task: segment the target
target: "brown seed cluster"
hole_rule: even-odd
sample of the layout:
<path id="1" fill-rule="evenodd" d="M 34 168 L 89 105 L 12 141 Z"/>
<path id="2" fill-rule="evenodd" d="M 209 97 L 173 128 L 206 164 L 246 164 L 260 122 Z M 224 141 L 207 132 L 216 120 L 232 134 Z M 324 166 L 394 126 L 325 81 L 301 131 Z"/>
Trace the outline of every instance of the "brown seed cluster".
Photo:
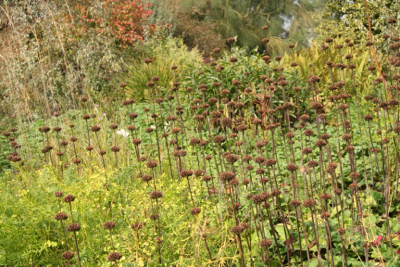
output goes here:
<path id="1" fill-rule="evenodd" d="M 220 177 L 222 181 L 228 181 L 228 182 L 234 179 L 235 178 L 235 174 L 233 172 L 227 171 L 228 172 L 224 172 L 220 174 Z"/>
<path id="2" fill-rule="evenodd" d="M 152 169 L 156 167 L 157 167 L 157 162 L 155 161 L 148 161 L 146 164 L 147 167 L 151 169 Z"/>
<path id="3" fill-rule="evenodd" d="M 303 201 L 303 206 L 309 208 L 314 206 L 315 204 L 315 200 L 313 199 L 307 199 Z"/>
<path id="4" fill-rule="evenodd" d="M 67 231 L 72 232 L 76 232 L 80 230 L 81 228 L 80 224 L 76 223 L 73 223 L 69 225 L 68 224 Z"/>
<path id="5" fill-rule="evenodd" d="M 67 252 L 63 252 L 61 255 L 62 258 L 66 260 L 71 260 L 74 256 L 74 252 L 70 251 L 65 251 Z"/>
<path id="6" fill-rule="evenodd" d="M 153 199 L 157 199 L 162 197 L 163 195 L 161 191 L 153 191 L 152 193 L 151 191 L 150 198 Z"/>
<path id="7" fill-rule="evenodd" d="M 114 262 L 119 260 L 123 257 L 122 256 L 119 252 L 112 252 L 107 256 L 107 260 L 111 262 Z"/>
<path id="8" fill-rule="evenodd" d="M 289 205 L 293 207 L 298 207 L 302 205 L 300 204 L 302 204 L 300 200 L 293 200 L 289 202 Z"/>
<path id="9" fill-rule="evenodd" d="M 68 218 L 67 214 L 63 212 L 60 212 L 56 214 L 54 218 L 58 221 L 63 220 L 69 219 Z"/>
<path id="10" fill-rule="evenodd" d="M 272 244 L 272 240 L 268 239 L 262 239 L 259 243 L 260 246 L 264 248 L 269 248 Z"/>
<path id="11" fill-rule="evenodd" d="M 104 229 L 113 229 L 115 226 L 115 222 L 111 221 L 108 221 L 103 224 Z"/>
<path id="12" fill-rule="evenodd" d="M 137 223 L 133 223 L 131 226 L 131 229 L 135 231 L 137 231 L 141 229 L 142 229 L 143 225 L 144 224 L 140 223 L 136 222 Z"/>
<path id="13" fill-rule="evenodd" d="M 320 216 L 322 219 L 327 220 L 329 219 L 331 214 L 328 212 L 323 212 Z"/>
<path id="14" fill-rule="evenodd" d="M 231 232 L 235 234 L 236 235 L 240 235 L 245 229 L 245 227 L 241 224 L 237 225 L 236 225 L 232 227 L 231 228 Z"/>
<path id="15" fill-rule="evenodd" d="M 188 177 L 193 175 L 193 171 L 191 170 L 182 170 L 180 174 L 181 177 Z"/>
<path id="16" fill-rule="evenodd" d="M 142 181 L 147 182 L 151 181 L 153 177 L 150 175 L 144 175 L 141 177 Z"/>
<path id="17" fill-rule="evenodd" d="M 201 208 L 199 207 L 195 207 L 190 210 L 190 214 L 194 216 L 199 214 L 201 212 Z"/>
<path id="18" fill-rule="evenodd" d="M 68 195 L 67 195 L 63 198 L 64 202 L 69 203 L 74 201 L 75 200 L 75 196 L 70 194 Z"/>
<path id="19" fill-rule="evenodd" d="M 294 164 L 288 164 L 286 167 L 287 170 L 291 172 L 294 172 L 298 169 L 298 165 Z"/>

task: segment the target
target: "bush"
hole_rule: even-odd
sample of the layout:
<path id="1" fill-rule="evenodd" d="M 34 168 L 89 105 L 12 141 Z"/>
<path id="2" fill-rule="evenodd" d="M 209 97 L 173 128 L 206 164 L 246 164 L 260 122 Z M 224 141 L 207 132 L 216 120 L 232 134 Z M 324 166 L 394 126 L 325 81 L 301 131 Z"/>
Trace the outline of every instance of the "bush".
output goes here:
<path id="1" fill-rule="evenodd" d="M 178 38 L 167 37 L 161 40 L 157 39 L 151 39 L 143 43 L 143 56 L 151 59 L 153 61 L 149 64 L 144 63 L 143 60 L 133 62 L 128 68 L 128 74 L 121 77 L 121 81 L 126 82 L 126 92 L 127 96 L 132 97 L 137 101 L 148 101 L 152 99 L 150 93 L 149 88 L 146 84 L 156 75 L 160 80 L 156 83 L 155 90 L 163 95 L 167 92 L 167 88 L 170 88 L 175 80 L 179 80 L 179 76 L 188 73 L 201 66 L 203 60 L 200 53 L 196 48 L 189 51 L 186 45 L 184 45 L 182 39 Z M 172 66 L 177 66 L 176 70 L 171 69 Z"/>

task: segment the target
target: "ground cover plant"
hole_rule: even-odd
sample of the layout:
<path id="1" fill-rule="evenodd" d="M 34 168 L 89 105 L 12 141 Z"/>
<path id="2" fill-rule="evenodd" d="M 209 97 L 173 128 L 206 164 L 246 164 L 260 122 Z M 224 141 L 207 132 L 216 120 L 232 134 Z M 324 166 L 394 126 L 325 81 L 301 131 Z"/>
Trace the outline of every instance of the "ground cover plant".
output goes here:
<path id="1" fill-rule="evenodd" d="M 352 40 L 327 38 L 318 42 L 309 50 L 297 52 L 295 44 L 288 46 L 293 52 L 284 56 L 273 57 L 236 47 L 235 37 L 227 39 L 231 51 L 222 53 L 219 48 L 214 49 L 210 62 L 187 72 L 172 64 L 162 85 L 158 76 L 149 77 L 146 83 L 148 103 L 129 98 L 114 103 L 96 103 L 85 94 L 76 99 L 76 109 L 55 109 L 51 117 L 24 124 L 24 117 L 10 116 L 1 138 L 2 150 L 9 162 L 1 177 L 0 264 L 4 266 L 312 266 L 399 266 L 400 242 L 399 205 L 400 123 L 399 118 L 400 46 L 397 27 L 390 27 L 391 31 L 382 35 L 387 42 L 387 49 L 375 51 L 373 40 L 356 46 Z M 144 71 L 151 70 L 159 58 L 145 58 L 141 64 Z M 121 89 L 130 92 L 131 73 L 121 79 Z M 393 26 L 397 21 L 392 17 L 386 22 Z"/>

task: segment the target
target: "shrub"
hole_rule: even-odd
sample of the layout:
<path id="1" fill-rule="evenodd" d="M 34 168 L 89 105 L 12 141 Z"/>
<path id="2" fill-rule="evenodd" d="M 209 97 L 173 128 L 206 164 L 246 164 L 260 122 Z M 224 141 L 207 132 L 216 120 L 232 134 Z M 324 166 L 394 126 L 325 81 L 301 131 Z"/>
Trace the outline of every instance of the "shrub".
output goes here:
<path id="1" fill-rule="evenodd" d="M 161 41 L 158 39 L 151 38 L 143 43 L 143 57 L 151 58 L 153 63 L 147 64 L 142 61 L 134 61 L 128 68 L 128 74 L 121 77 L 121 80 L 126 83 L 126 93 L 129 97 L 133 97 L 137 101 L 147 101 L 151 100 L 150 93 L 146 84 L 155 76 L 159 77 L 159 81 L 156 84 L 155 88 L 162 93 L 166 93 L 166 89 L 171 87 L 174 80 L 182 74 L 191 72 L 195 68 L 201 67 L 202 60 L 203 61 L 199 51 L 196 49 L 189 51 L 186 45 L 183 44 L 183 39 L 168 37 Z M 172 66 L 177 66 L 176 70 L 171 69 Z"/>

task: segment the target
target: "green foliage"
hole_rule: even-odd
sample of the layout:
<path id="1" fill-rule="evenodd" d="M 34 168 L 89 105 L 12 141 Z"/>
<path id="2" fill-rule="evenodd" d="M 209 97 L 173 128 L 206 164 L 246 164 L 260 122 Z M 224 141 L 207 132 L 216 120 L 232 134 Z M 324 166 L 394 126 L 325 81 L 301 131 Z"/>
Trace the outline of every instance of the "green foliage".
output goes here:
<path id="1" fill-rule="evenodd" d="M 354 47 L 344 47 L 340 49 L 335 49 L 336 45 L 345 44 L 343 39 L 339 38 L 329 45 L 329 49 L 324 51 L 321 49 L 321 45 L 317 40 L 313 40 L 309 48 L 305 48 L 296 53 L 285 53 L 281 61 L 285 65 L 290 65 L 293 61 L 299 65 L 295 68 L 298 73 L 298 80 L 303 82 L 312 74 L 320 77 L 323 82 L 319 84 L 319 88 L 323 90 L 328 94 L 329 90 L 327 89 L 336 81 L 343 80 L 343 72 L 336 68 L 331 69 L 332 75 L 326 64 L 328 61 L 347 64 L 354 63 L 357 67 L 354 71 L 354 81 L 358 84 L 357 89 L 359 95 L 361 99 L 366 95 L 371 93 L 373 89 L 372 84 L 374 80 L 370 71 L 368 71 L 370 57 L 371 55 L 369 48 L 363 48 L 358 46 Z M 348 77 L 352 77 L 352 70 L 346 69 L 344 74 Z M 353 55 L 351 62 L 344 57 L 349 54 Z M 384 58 L 384 55 L 380 55 L 379 61 L 382 62 Z M 307 86 L 305 83 L 301 84 L 295 83 L 299 86 Z M 347 80 L 349 86 L 352 82 Z M 335 80 L 332 83 L 332 76 Z M 387 68 L 386 64 L 382 67 Z M 364 78 L 368 76 L 368 80 Z"/>
<path id="2" fill-rule="evenodd" d="M 321 16 L 321 24 L 314 30 L 320 34 L 322 38 L 331 37 L 349 38 L 358 43 L 364 44 L 367 41 L 369 41 L 368 26 L 368 21 L 365 8 L 365 0 L 359 0 L 349 1 L 343 0 L 329 0 L 325 9 Z M 382 38 L 382 34 L 389 34 L 395 37 L 399 32 L 398 22 L 394 24 L 390 25 L 386 24 L 389 18 L 395 18 L 399 22 L 400 17 L 398 11 L 400 8 L 400 4 L 398 1 L 386 0 L 376 0 L 372 1 L 367 1 L 374 40 L 378 46 L 383 46 L 385 42 Z M 330 30 L 327 29 L 329 26 Z"/>
<path id="3" fill-rule="evenodd" d="M 167 88 L 171 87 L 175 78 L 182 73 L 188 73 L 200 66 L 203 60 L 198 50 L 194 49 L 189 52 L 186 45 L 184 45 L 182 39 L 168 37 L 161 41 L 154 39 L 150 40 L 144 44 L 145 57 L 148 57 L 152 59 L 152 63 L 147 64 L 142 61 L 133 62 L 128 69 L 128 74 L 124 76 L 120 79 L 127 84 L 126 93 L 129 97 L 133 97 L 137 101 L 150 101 L 152 98 L 149 88 L 146 84 L 155 76 L 159 77 L 159 81 L 154 83 L 157 85 L 152 89 L 164 96 L 166 94 Z M 171 69 L 172 66 L 177 66 L 176 70 Z"/>
<path id="4" fill-rule="evenodd" d="M 176 2 L 177 1 L 160 1 L 156 0 L 153 7 L 156 12 L 155 19 L 173 24 L 179 34 L 188 34 L 195 35 L 191 38 L 203 38 L 200 31 L 193 32 L 191 28 L 184 24 L 192 25 L 191 21 L 196 21 L 201 22 L 195 26 L 202 28 L 209 34 L 208 29 L 211 26 L 213 30 L 225 39 L 235 36 L 238 36 L 238 45 L 248 47 L 253 50 L 256 46 L 263 47 L 262 39 L 266 37 L 270 39 L 267 50 L 271 54 L 284 52 L 288 44 L 297 42 L 301 45 L 307 45 L 307 39 L 313 35 L 312 28 L 315 22 L 312 19 L 312 15 L 319 12 L 324 6 L 325 0 L 310 2 L 306 0 L 302 1 L 268 1 L 264 0 L 260 1 L 247 1 L 208 0 L 198 1 L 188 0 Z M 265 24 L 270 28 L 266 32 L 261 29 Z M 286 29 L 285 18 L 287 23 L 291 20 L 290 28 Z M 209 53 L 214 47 L 207 47 Z M 186 18 L 186 20 L 180 20 L 179 17 Z M 171 18 L 171 14 L 177 15 Z M 190 14 L 186 17 L 184 14 Z M 200 48 L 204 50 L 204 46 Z"/>
<path id="5" fill-rule="evenodd" d="M 155 237 L 152 220 L 143 218 L 151 208 L 148 196 L 152 190 L 152 186 L 143 183 L 132 175 L 139 167 L 145 170 L 144 165 L 121 169 L 119 173 L 108 170 L 110 187 L 103 187 L 104 177 L 101 169 L 95 169 L 95 173 L 89 171 L 75 176 L 76 169 L 72 168 L 65 173 L 62 182 L 53 168 L 49 167 L 36 172 L 30 172 L 30 178 L 25 177 L 26 173 L 21 173 L 20 183 L 13 183 L 14 174 L 10 172 L 2 177 L 1 184 L 8 184 L 7 190 L 0 191 L 3 200 L 0 205 L 1 210 L 0 237 L 3 241 L 0 252 L 0 265 L 23 266 L 30 264 L 45 266 L 63 264 L 60 255 L 65 245 L 60 223 L 53 218 L 60 209 L 69 214 L 68 204 L 59 201 L 54 195 L 54 191 L 61 191 L 65 194 L 73 194 L 76 198 L 72 204 L 75 221 L 80 223 L 82 229 L 78 233 L 78 238 L 83 266 L 111 266 L 106 259 L 107 254 L 112 250 L 107 232 L 103 227 L 103 223 L 109 219 L 111 202 L 116 226 L 113 230 L 115 248 L 124 255 L 122 261 L 136 263 L 138 267 L 152 265 L 150 259 L 156 252 Z M 198 234 L 210 234 L 209 243 L 224 242 L 225 253 L 230 254 L 234 252 L 234 244 L 229 244 L 229 236 L 226 229 L 219 233 L 215 232 L 216 226 L 199 217 L 194 217 L 181 209 L 188 205 L 182 196 L 187 196 L 185 181 L 172 180 L 163 174 L 157 178 L 164 193 L 163 200 L 163 213 L 161 226 L 164 230 L 163 241 L 165 264 L 178 264 L 182 266 L 192 266 L 207 259 L 206 250 L 198 250 L 203 243 Z M 216 210 L 211 200 L 204 200 L 201 213 L 207 218 L 214 218 Z M 135 244 L 135 233 L 129 226 L 136 222 L 144 223 L 144 227 L 139 231 L 140 247 Z M 200 180 L 194 180 L 193 189 L 200 195 L 206 194 Z M 68 232 L 67 241 L 70 247 L 74 247 L 73 235 Z M 211 253 L 216 254 L 219 248 L 211 245 Z M 205 222 L 211 231 L 202 233 Z M 64 222 L 64 226 L 72 222 L 70 218 Z M 220 259 L 226 261 L 225 256 Z M 44 221 L 41 216 L 47 217 Z"/>

